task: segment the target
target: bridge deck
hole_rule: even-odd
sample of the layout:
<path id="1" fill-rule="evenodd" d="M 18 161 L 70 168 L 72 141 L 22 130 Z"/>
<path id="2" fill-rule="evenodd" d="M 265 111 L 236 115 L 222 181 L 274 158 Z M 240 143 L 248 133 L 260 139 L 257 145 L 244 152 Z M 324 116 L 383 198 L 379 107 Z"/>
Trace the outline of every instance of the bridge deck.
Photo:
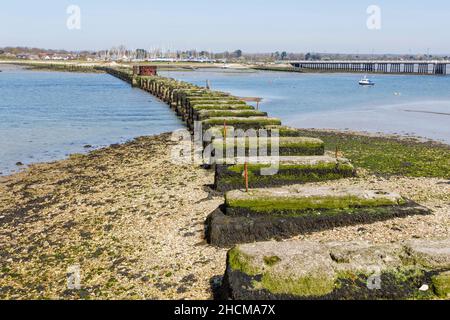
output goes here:
<path id="1" fill-rule="evenodd" d="M 381 73 L 396 73 L 419 74 L 425 74 L 446 75 L 449 69 L 450 61 L 397 61 L 393 60 L 379 61 L 346 60 L 348 61 L 342 61 L 288 61 L 292 66 L 299 69 L 310 70 L 342 71 L 349 72 Z"/>

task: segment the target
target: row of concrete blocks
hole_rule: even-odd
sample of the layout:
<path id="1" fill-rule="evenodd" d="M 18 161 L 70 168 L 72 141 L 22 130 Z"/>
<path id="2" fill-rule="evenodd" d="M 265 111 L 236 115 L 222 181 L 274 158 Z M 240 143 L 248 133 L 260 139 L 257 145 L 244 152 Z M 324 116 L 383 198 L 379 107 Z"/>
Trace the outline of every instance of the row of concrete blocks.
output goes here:
<path id="1" fill-rule="evenodd" d="M 278 119 L 271 118 L 227 93 L 215 92 L 184 82 L 158 77 L 133 77 L 132 83 L 156 96 L 170 105 L 192 130 L 194 121 L 201 121 L 204 132 L 211 129 L 231 132 L 236 129 L 267 129 L 270 137 L 276 131 L 279 150 L 277 157 L 270 155 L 254 159 L 244 158 L 216 159 L 212 166 L 215 171 L 215 189 L 225 192 L 225 203 L 211 214 L 206 221 L 206 236 L 210 244 L 223 247 L 228 247 L 250 242 L 265 264 L 261 270 L 271 270 L 266 280 L 264 273 L 256 268 L 249 269 L 248 253 L 243 254 L 240 246 L 229 251 L 223 289 L 223 298 L 242 299 L 317 298 L 346 296 L 341 291 L 328 288 L 322 295 L 322 282 L 315 282 L 306 277 L 284 277 L 283 270 L 277 268 L 285 262 L 292 263 L 290 255 L 283 257 L 276 252 L 284 250 L 282 243 L 272 242 L 266 243 L 262 241 L 287 239 L 303 233 L 360 223 L 366 223 L 415 214 L 430 214 L 429 210 L 396 194 L 381 190 L 363 190 L 343 188 L 309 187 L 307 183 L 345 178 L 356 175 L 353 166 L 344 158 L 324 156 L 324 143 L 317 139 L 303 137 L 294 129 L 283 127 Z M 214 140 L 213 147 L 219 146 L 226 150 L 242 142 L 245 155 L 252 154 L 251 139 L 256 139 L 256 153 L 260 150 L 260 138 L 241 138 L 229 137 Z M 356 286 L 351 291 L 353 296 L 360 299 L 367 292 Z M 390 284 L 398 292 L 403 284 L 395 278 Z M 244 170 L 247 177 L 250 190 L 244 191 Z M 266 175 L 263 171 L 274 166 L 277 173 Z M 315 255 L 305 257 L 310 263 L 314 263 Z M 348 279 L 342 279 L 332 285 L 342 285 Z M 389 292 L 379 297 L 389 298 Z M 403 273 L 400 279 L 406 279 Z"/>

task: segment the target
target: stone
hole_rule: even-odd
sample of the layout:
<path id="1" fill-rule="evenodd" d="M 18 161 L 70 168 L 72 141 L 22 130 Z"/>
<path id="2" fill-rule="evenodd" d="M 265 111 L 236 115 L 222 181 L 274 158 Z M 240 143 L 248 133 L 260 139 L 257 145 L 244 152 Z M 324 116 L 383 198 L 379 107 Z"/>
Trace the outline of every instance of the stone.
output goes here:
<path id="1" fill-rule="evenodd" d="M 419 291 L 425 292 L 429 290 L 431 288 L 429 286 L 425 284 L 424 286 L 423 284 L 423 286 L 419 288 Z"/>

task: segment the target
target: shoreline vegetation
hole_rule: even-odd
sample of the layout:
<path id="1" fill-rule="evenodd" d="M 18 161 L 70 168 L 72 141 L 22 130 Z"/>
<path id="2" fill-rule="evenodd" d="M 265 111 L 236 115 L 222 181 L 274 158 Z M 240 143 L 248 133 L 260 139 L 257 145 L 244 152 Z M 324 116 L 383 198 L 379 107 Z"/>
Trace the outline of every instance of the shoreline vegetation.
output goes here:
<path id="1" fill-rule="evenodd" d="M 31 165 L 23 171 L 9 176 L 0 177 L 0 241 L 3 245 L 0 249 L 0 299 L 212 299 L 221 283 L 227 251 L 207 244 L 204 233 L 204 222 L 208 215 L 223 203 L 223 194 L 210 188 L 214 181 L 214 172 L 194 165 L 173 165 L 170 160 L 172 142 L 168 133 L 155 136 L 141 137 L 123 144 L 117 144 L 85 154 L 72 154 L 65 160 Z M 311 129 L 299 129 L 307 136 L 324 140 L 328 155 L 338 153 L 352 161 L 358 171 L 358 177 L 351 177 L 340 180 L 312 183 L 311 186 L 345 186 L 362 188 L 394 190 L 407 198 L 420 203 L 433 211 L 432 215 L 397 218 L 368 225 L 362 224 L 303 234 L 294 239 L 317 241 L 342 241 L 365 240 L 375 243 L 388 243 L 410 239 L 424 239 L 448 237 L 450 226 L 450 146 L 435 142 L 423 142 L 413 138 L 369 135 L 361 133 Z M 74 266 L 80 267 L 82 290 L 67 290 L 67 269 Z"/>

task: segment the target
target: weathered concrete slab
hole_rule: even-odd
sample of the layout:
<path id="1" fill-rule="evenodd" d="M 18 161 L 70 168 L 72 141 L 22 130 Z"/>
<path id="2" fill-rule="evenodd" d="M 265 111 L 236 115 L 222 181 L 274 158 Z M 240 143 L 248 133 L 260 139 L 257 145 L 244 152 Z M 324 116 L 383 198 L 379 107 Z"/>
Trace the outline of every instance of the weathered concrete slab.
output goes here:
<path id="1" fill-rule="evenodd" d="M 448 238 L 447 240 L 437 241 L 430 241 L 412 240 L 407 242 L 405 246 L 408 257 L 415 261 L 420 261 L 421 264 L 430 268 L 439 268 L 450 269 L 450 241 Z"/>
<path id="2" fill-rule="evenodd" d="M 310 232 L 331 229 L 336 227 L 371 223 L 385 220 L 413 215 L 426 215 L 432 213 L 429 209 L 409 200 L 403 198 L 396 194 L 377 190 L 341 190 L 330 188 L 313 188 L 306 186 L 293 186 L 289 188 L 265 189 L 251 189 L 248 194 L 243 191 L 232 191 L 226 194 L 226 203 L 210 215 L 207 220 L 207 240 L 213 245 L 221 247 L 228 247 L 241 243 L 249 243 L 257 241 L 265 241 L 273 239 L 288 239 L 298 235 Z"/>
<path id="3" fill-rule="evenodd" d="M 282 156 L 310 156 L 323 155 L 325 151 L 325 145 L 323 141 L 319 139 L 306 137 L 284 137 L 274 138 L 248 137 L 246 138 L 238 138 L 216 139 L 213 142 L 213 146 L 216 151 L 226 157 L 226 152 L 235 156 L 235 157 L 239 156 L 238 149 L 245 150 L 245 155 L 257 156 L 262 154 L 264 156 L 271 156 L 273 148 L 275 151 L 275 155 Z"/>
<path id="4" fill-rule="evenodd" d="M 314 156 L 286 157 L 283 156 L 274 158 L 269 157 L 227 159 L 217 160 L 215 167 L 215 188 L 221 192 L 245 188 L 243 175 L 244 169 L 244 162 L 248 161 L 249 188 L 269 188 L 329 180 L 335 180 L 355 176 L 356 172 L 351 163 L 345 158 L 335 158 L 328 156 Z M 267 175 L 270 168 L 275 169 L 277 174 Z"/>
<path id="5" fill-rule="evenodd" d="M 194 99 L 190 99 L 189 102 L 190 107 L 193 107 L 197 105 L 211 104 L 224 105 L 228 104 L 233 105 L 240 105 L 238 104 L 246 105 L 246 103 L 236 99 L 232 98 L 216 97 L 218 98 L 209 97 L 211 98 L 200 99 L 198 98 Z"/>
<path id="6" fill-rule="evenodd" d="M 192 108 L 194 113 L 195 114 L 202 110 L 254 110 L 256 109 L 252 106 L 243 104 L 233 105 L 235 104 L 227 104 L 223 105 L 217 104 L 197 104 Z"/>
<path id="7" fill-rule="evenodd" d="M 336 211 L 342 209 L 347 210 L 349 214 L 354 208 L 375 208 L 383 206 L 399 206 L 403 205 L 407 202 L 398 194 L 380 190 L 364 190 L 356 188 L 314 187 L 306 185 L 298 185 L 290 187 L 258 189 L 252 189 L 247 192 L 243 190 L 234 190 L 225 194 L 226 215 L 249 216 L 272 215 L 276 214 L 289 215 L 317 214 L 322 215 L 329 214 L 334 215 Z"/>
<path id="8" fill-rule="evenodd" d="M 304 132 L 298 129 L 285 126 L 277 125 L 270 125 L 258 129 L 255 134 L 260 137 L 260 129 L 263 133 L 265 137 L 277 136 L 275 137 L 304 137 Z M 236 132 L 234 127 L 227 124 L 227 137 L 236 137 Z M 215 127 L 211 127 L 210 130 L 218 131 L 223 133 L 223 123 Z"/>
<path id="9" fill-rule="evenodd" d="M 208 110 L 203 110 L 196 112 L 197 117 L 194 119 L 199 121 L 217 117 L 246 117 L 244 118 L 253 117 L 267 117 L 268 113 L 256 110 L 236 110 L 214 109 L 210 109 Z"/>
<path id="10" fill-rule="evenodd" d="M 223 297 L 239 300 L 302 299 L 439 299 L 449 297 L 450 280 L 449 276 L 450 266 L 434 267 L 424 264 L 422 260 L 413 258 L 405 260 L 409 253 L 404 243 L 373 245 L 366 242 L 328 243 L 321 243 L 302 241 L 291 241 L 287 242 L 267 242 L 237 246 L 228 253 L 227 266 L 223 286 Z M 442 252 L 431 252 L 430 256 L 432 260 L 450 259 L 450 239 L 438 241 Z M 434 247 L 436 242 L 429 240 L 420 240 L 420 247 Z"/>
<path id="11" fill-rule="evenodd" d="M 263 117 L 237 118 L 239 117 L 217 117 L 219 118 L 214 118 L 203 121 L 202 120 L 203 130 L 207 130 L 213 127 L 221 126 L 223 127 L 226 121 L 227 126 L 231 126 L 236 129 L 247 130 L 252 129 L 257 130 L 269 125 L 281 125 L 281 120 L 277 118 Z"/>

